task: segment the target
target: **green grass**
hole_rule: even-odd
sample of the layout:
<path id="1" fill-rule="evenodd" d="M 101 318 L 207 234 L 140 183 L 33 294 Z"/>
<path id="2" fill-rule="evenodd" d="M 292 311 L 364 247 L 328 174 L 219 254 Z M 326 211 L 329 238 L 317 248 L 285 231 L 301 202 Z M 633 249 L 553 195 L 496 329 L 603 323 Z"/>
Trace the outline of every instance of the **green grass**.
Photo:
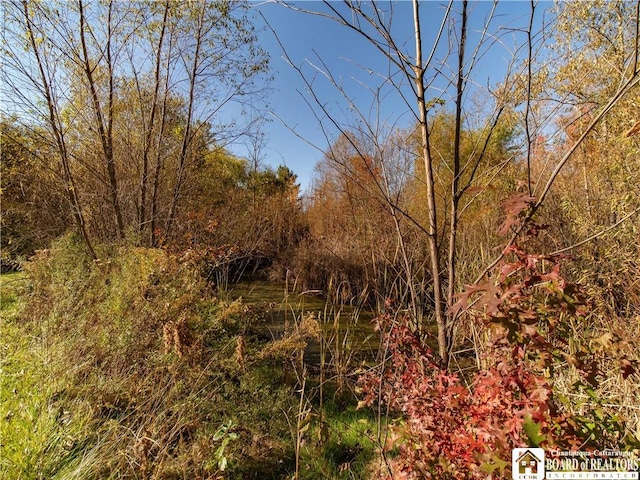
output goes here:
<path id="1" fill-rule="evenodd" d="M 191 267 L 158 250 L 121 248 L 99 263 L 86 260 L 82 251 L 68 239 L 62 239 L 25 266 L 26 274 L 2 277 L 2 384 L 0 410 L 0 477 L 4 480 L 143 478 L 173 479 L 200 478 L 286 478 L 291 469 L 292 449 L 285 416 L 296 404 L 292 386 L 282 380 L 282 359 L 260 361 L 259 351 L 266 346 L 247 335 L 246 356 L 253 363 L 242 369 L 235 360 L 237 335 L 246 330 L 246 311 L 240 303 L 230 305 L 215 299 Z M 236 425 L 238 438 L 224 449 L 229 466 L 221 473 L 216 455 L 222 440 L 215 435 L 222 424 L 231 420 Z"/>
<path id="2" fill-rule="evenodd" d="M 28 294 L 29 283 L 24 273 L 4 274 L 0 278 L 0 301 L 2 321 L 0 328 L 0 373 L 1 377 L 0 396 L 0 478 L 25 480 L 53 478 L 56 472 L 66 465 L 74 463 L 74 450 L 76 446 L 74 435 L 77 429 L 75 412 L 63 409 L 56 399 L 56 392 L 61 386 L 50 374 L 50 351 L 42 337 L 22 323 L 19 316 Z"/>
<path id="3" fill-rule="evenodd" d="M 188 267 L 155 250 L 122 248 L 101 265 L 87 260 L 65 239 L 24 267 L 27 272 L 2 276 L 0 286 L 2 320 L 0 342 L 0 477 L 4 480 L 86 480 L 155 478 L 160 479 L 222 478 L 291 479 L 295 466 L 294 449 L 288 420 L 295 417 L 299 400 L 289 352 L 271 348 L 274 343 L 251 336 L 249 310 L 240 302 L 227 303 L 214 298 Z M 356 410 L 354 399 L 342 402 L 325 400 L 320 424 L 318 410 L 301 448 L 301 479 L 370 479 L 368 465 L 377 455 L 375 418 L 366 410 Z M 233 438 L 223 450 L 229 465 L 224 472 L 219 471 L 220 427 L 227 422 L 233 422 Z M 181 324 L 185 330 L 185 351 L 181 354 L 172 342 L 167 346 L 164 326 Z M 246 336 L 246 366 L 240 366 L 235 358 L 239 332 Z"/>
<path id="4" fill-rule="evenodd" d="M 28 279 L 21 271 L 16 273 L 9 273 L 0 275 L 0 310 L 2 314 L 3 323 L 7 321 L 11 321 L 15 319 L 24 303 L 25 293 L 28 287 Z"/>
<path id="5" fill-rule="evenodd" d="M 370 409 L 357 410 L 355 405 L 336 401 L 325 401 L 323 408 L 322 422 L 316 420 L 305 439 L 305 444 L 302 450 L 302 461 L 301 478 L 307 480 L 330 480 L 365 479 L 370 478 L 372 474 L 370 470 L 371 462 L 378 456 L 377 427 L 377 421 Z"/>

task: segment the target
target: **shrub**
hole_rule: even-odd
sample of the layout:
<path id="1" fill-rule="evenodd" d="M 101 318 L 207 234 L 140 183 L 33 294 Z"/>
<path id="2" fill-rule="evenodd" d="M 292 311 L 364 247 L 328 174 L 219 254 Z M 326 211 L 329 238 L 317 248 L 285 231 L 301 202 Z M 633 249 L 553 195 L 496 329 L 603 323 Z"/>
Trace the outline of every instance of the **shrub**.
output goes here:
<path id="1" fill-rule="evenodd" d="M 469 314 L 485 330 L 488 341 L 483 350 L 483 365 L 467 387 L 459 376 L 441 368 L 419 335 L 407 328 L 407 321 L 393 322 L 391 313 L 378 320 L 389 346 L 389 356 L 381 371 L 363 377 L 366 405 L 378 401 L 403 415 L 394 427 L 387 448 L 395 454 L 390 462 L 395 478 L 456 478 L 508 478 L 511 448 L 529 446 L 562 449 L 621 447 L 637 446 L 638 442 L 615 415 L 601 407 L 603 402 L 596 392 L 596 386 L 603 378 L 603 364 L 617 360 L 624 378 L 634 373 L 634 362 L 622 354 L 615 354 L 622 342 L 611 335 L 584 342 L 580 348 L 569 348 L 572 324 L 585 321 L 587 300 L 578 286 L 566 282 L 560 273 L 560 257 L 530 254 L 516 245 L 508 250 L 509 255 L 494 271 L 486 283 L 468 287 L 454 307 Z M 588 391 L 591 402 L 577 411 L 574 403 L 555 389 L 554 378 L 569 368 L 575 373 L 572 392 Z"/>
<path id="2" fill-rule="evenodd" d="M 92 261 L 72 237 L 65 237 L 34 257 L 25 268 L 34 288 L 22 318 L 22 328 L 35 338 L 43 358 L 33 358 L 46 370 L 42 410 L 60 411 L 59 433 L 65 437 L 64 448 L 34 450 L 42 466 L 39 472 L 7 472 L 7 478 L 130 478 L 218 478 L 223 468 L 225 477 L 234 478 L 250 474 L 263 478 L 280 478 L 292 469 L 293 453 L 285 414 L 297 408 L 293 385 L 287 384 L 282 360 L 305 346 L 303 335 L 296 339 L 293 350 L 275 349 L 252 333 L 254 319 L 240 301 L 228 303 L 214 297 L 211 289 L 188 260 L 161 250 L 126 247 L 101 248 L 100 260 Z"/>

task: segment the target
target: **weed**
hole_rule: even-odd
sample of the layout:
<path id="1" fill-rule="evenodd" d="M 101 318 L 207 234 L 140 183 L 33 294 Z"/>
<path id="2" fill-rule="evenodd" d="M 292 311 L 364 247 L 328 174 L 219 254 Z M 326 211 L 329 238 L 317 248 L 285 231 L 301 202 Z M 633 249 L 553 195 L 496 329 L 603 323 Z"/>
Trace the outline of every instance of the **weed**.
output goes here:
<path id="1" fill-rule="evenodd" d="M 28 303 L 13 320 L 3 323 L 3 371 L 8 374 L 2 388 L 2 416 L 10 420 L 2 424 L 2 477 L 7 479 L 72 478 L 92 479 L 115 478 L 217 478 L 223 470 L 225 477 L 283 478 L 292 468 L 293 451 L 284 413 L 295 407 L 294 386 L 283 382 L 283 361 L 272 357 L 292 355 L 292 351 L 279 351 L 245 333 L 251 320 L 241 302 L 225 303 L 211 296 L 209 288 L 188 263 L 159 250 L 123 247 L 111 252 L 102 251 L 100 261 L 91 261 L 69 236 L 41 252 L 24 268 L 34 288 Z M 249 368 L 243 368 L 234 360 L 240 334 L 247 338 L 242 350 Z M 8 293 L 7 310 L 17 304 Z M 304 342 L 296 342 L 293 349 L 304 348 Z"/>
<path id="2" fill-rule="evenodd" d="M 378 452 L 377 435 L 377 422 L 371 411 L 367 409 L 356 410 L 356 405 L 345 406 L 328 399 L 323 406 L 322 417 L 313 422 L 302 451 L 302 461 L 303 467 L 300 478 L 307 479 L 354 479 L 369 478 L 370 463 L 374 460 Z"/>

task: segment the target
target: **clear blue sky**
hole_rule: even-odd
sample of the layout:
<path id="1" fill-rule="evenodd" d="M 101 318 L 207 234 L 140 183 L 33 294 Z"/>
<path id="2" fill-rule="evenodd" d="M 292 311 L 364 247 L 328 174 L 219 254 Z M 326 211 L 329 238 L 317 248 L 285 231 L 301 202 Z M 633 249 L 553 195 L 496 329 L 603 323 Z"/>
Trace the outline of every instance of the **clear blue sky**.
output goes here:
<path id="1" fill-rule="evenodd" d="M 328 19 L 291 10 L 281 5 L 267 2 L 254 2 L 253 8 L 262 14 L 278 36 L 292 62 L 314 81 L 314 92 L 341 123 L 348 124 L 356 118 L 349 104 L 351 100 L 360 111 L 369 112 L 374 102 L 369 88 L 379 85 L 383 79 L 380 75 L 388 71 L 388 62 L 355 32 Z M 322 153 L 310 143 L 324 150 L 328 145 L 318 121 L 304 99 L 313 103 L 299 74 L 285 61 L 283 52 L 271 31 L 266 27 L 259 35 L 261 45 L 270 55 L 274 78 L 269 98 L 270 120 L 264 127 L 267 143 L 263 153 L 265 163 L 275 166 L 285 164 L 296 173 L 304 189 L 309 185 L 315 164 L 322 158 Z M 476 86 L 476 98 L 488 84 L 494 84 L 503 78 L 507 65 L 514 53 L 514 43 L 522 44 L 526 37 L 518 30 L 528 26 L 530 7 L 529 1 L 506 1 L 499 4 L 490 27 L 491 34 L 501 34 L 500 40 L 484 51 L 473 75 Z M 412 6 L 407 0 L 393 3 L 377 2 L 384 15 L 389 15 L 393 9 L 393 34 L 409 55 L 414 53 Z M 428 54 L 446 9 L 446 2 L 428 1 L 421 4 L 424 56 Z M 397 94 L 387 89 L 382 103 L 380 120 L 388 124 L 407 126 L 413 123 L 413 113 Z M 477 44 L 485 21 L 493 5 L 493 1 L 470 2 L 467 59 Z M 322 70 L 326 68 L 341 82 L 350 100 L 345 99 L 310 62 Z M 313 10 L 327 10 L 321 2 L 307 1 L 294 4 L 302 8 Z M 551 2 L 540 2 L 537 7 L 536 23 L 539 27 L 545 10 L 551 6 Z M 438 96 L 447 84 L 443 78 L 434 83 L 429 97 Z M 459 24 L 461 3 L 455 2 L 450 22 Z M 448 43 L 446 29 L 442 48 L 435 56 L 441 60 Z M 235 145 L 231 150 L 242 157 L 247 155 L 245 147 Z M 450 56 L 448 64 L 455 65 L 457 60 Z M 328 133 L 335 138 L 335 129 Z M 428 71 L 427 76 L 433 75 L 434 71 Z M 299 138 L 291 129 L 306 140 Z M 335 2 L 337 8 L 342 2 Z"/>

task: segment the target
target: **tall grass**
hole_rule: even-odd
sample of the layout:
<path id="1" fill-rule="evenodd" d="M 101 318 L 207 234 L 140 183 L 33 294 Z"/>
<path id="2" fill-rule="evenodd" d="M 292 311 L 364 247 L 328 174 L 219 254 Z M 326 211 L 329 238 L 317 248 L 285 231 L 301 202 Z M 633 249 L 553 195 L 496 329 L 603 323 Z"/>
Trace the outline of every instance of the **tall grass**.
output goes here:
<path id="1" fill-rule="evenodd" d="M 158 250 L 123 247 L 100 252 L 101 260 L 94 262 L 86 257 L 81 247 L 68 237 L 39 253 L 25 269 L 33 289 L 26 307 L 3 325 L 3 357 L 2 414 L 8 421 L 2 424 L 1 478 L 13 479 L 198 478 L 285 478 L 294 468 L 294 452 L 285 415 L 297 408 L 294 385 L 286 382 L 283 358 L 293 352 L 277 348 L 253 335 L 253 320 L 242 302 L 224 302 L 212 296 L 210 288 L 187 262 Z M 240 336 L 245 339 L 242 366 L 235 355 Z M 297 349 L 305 347 L 304 338 L 299 336 L 291 343 Z M 224 435 L 219 434 L 222 425 L 232 425 Z"/>
<path id="2" fill-rule="evenodd" d="M 74 449 L 74 436 L 82 420 L 83 412 L 72 412 L 60 408 L 53 400 L 55 393 L 62 385 L 60 379 L 51 375 L 51 364 L 47 349 L 37 336 L 25 331 L 20 324 L 19 314 L 24 307 L 24 299 L 28 291 L 28 279 L 21 273 L 1 275 L 0 291 L 2 320 L 1 327 L 1 350 L 0 361 L 2 378 L 0 392 L 0 478 L 45 479 L 62 464 L 73 462 L 76 453 Z"/>
<path id="3" fill-rule="evenodd" d="M 283 335 L 265 339 L 264 315 L 240 301 L 222 300 L 190 261 L 160 250 L 128 247 L 99 248 L 100 260 L 92 261 L 72 237 L 65 237 L 35 256 L 20 276 L 3 277 L 2 374 L 1 434 L 0 477 L 4 479 L 172 479 L 229 478 L 290 479 L 298 472 L 298 478 L 368 478 L 369 464 L 375 459 L 379 426 L 370 411 L 356 411 L 353 371 L 359 367 L 360 326 L 364 295 L 352 308 L 327 306 L 320 316 L 299 312 L 287 288 L 285 304 L 290 324 Z M 305 367 L 304 352 L 312 338 L 322 338 L 324 364 L 320 380 Z"/>

